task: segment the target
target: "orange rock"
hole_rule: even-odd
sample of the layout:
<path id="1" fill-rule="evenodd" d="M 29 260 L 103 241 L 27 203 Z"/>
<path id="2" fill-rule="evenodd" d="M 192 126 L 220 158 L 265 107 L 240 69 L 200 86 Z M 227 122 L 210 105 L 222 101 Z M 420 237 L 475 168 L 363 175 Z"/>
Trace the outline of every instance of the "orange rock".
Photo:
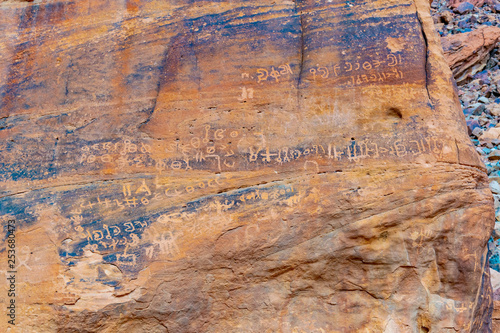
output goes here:
<path id="1" fill-rule="evenodd" d="M 479 139 L 482 141 L 491 141 L 500 138 L 500 127 L 494 127 L 488 129 L 481 135 Z"/>
<path id="2" fill-rule="evenodd" d="M 464 80 L 470 75 L 473 75 L 483 69 L 486 65 L 489 56 L 489 52 L 494 48 L 500 37 L 500 28 L 495 26 L 482 26 L 477 29 L 472 31 L 453 35 L 449 35 L 442 38 L 442 44 L 444 51 L 445 58 L 453 72 L 455 78 L 458 83 Z"/>
<path id="3" fill-rule="evenodd" d="M 426 0 L 364 3 L 333 1 L 123 1 L 86 1 L 0 4 L 1 199 L 0 214 L 7 233 L 9 220 L 15 228 L 0 246 L 2 272 L 8 271 L 9 238 L 15 238 L 15 283 L 16 296 L 0 295 L 3 310 L 14 298 L 16 325 L 0 320 L 0 331 L 37 332 L 433 332 L 479 332 L 491 326 L 491 293 L 486 246 L 494 224 L 493 203 L 484 167 L 468 137 L 465 123 Z M 6 279 L 1 280 L 0 289 L 9 290 Z"/>

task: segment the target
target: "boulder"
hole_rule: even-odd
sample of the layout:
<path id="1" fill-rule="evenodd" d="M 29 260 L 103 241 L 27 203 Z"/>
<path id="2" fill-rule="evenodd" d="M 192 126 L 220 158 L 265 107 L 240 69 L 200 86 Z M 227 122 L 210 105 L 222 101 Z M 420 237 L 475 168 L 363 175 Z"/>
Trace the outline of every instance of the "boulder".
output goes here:
<path id="1" fill-rule="evenodd" d="M 500 127 L 493 127 L 488 129 L 478 138 L 482 141 L 486 142 L 490 142 L 494 140 L 500 139 Z"/>
<path id="2" fill-rule="evenodd" d="M 491 328 L 492 295 L 486 245 L 494 226 L 493 202 L 485 169 L 467 135 L 467 128 L 426 0 L 364 3 L 333 1 L 199 1 L 93 0 L 89 1 L 1 2 L 0 7 L 0 217 L 3 228 L 1 269 L 10 280 L 0 279 L 1 294 L 0 302 L 10 321 L 0 320 L 0 331 L 37 332 L 288 332 L 483 332 Z"/>
<path id="3" fill-rule="evenodd" d="M 500 28 L 495 26 L 488 26 L 484 25 L 473 31 L 446 36 L 441 39 L 445 57 L 448 64 L 452 71 L 457 82 L 459 83 L 469 78 L 473 75 L 481 71 L 485 67 L 488 60 L 490 51 L 494 48 L 500 37 Z"/>

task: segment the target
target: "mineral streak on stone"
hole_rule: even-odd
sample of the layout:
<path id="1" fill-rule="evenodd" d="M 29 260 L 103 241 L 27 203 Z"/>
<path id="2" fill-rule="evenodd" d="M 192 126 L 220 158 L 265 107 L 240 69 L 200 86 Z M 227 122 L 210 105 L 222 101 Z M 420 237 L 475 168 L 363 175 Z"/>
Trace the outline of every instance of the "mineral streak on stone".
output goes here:
<path id="1" fill-rule="evenodd" d="M 348 332 L 488 332 L 492 305 L 486 245 L 495 219 L 485 170 L 467 135 L 466 126 L 430 14 L 428 0 L 404 1 L 141 1 L 113 2 L 94 0 L 83 2 L 3 2 L 0 6 L 1 193 L 0 206 L 2 221 L 17 220 L 17 325 L 11 331 L 48 332 Z M 0 245 L 3 263 L 8 262 L 5 242 Z M 2 306 L 10 301 L 4 292 L 0 296 Z M 0 321 L 0 328 L 7 329 L 7 320 Z"/>

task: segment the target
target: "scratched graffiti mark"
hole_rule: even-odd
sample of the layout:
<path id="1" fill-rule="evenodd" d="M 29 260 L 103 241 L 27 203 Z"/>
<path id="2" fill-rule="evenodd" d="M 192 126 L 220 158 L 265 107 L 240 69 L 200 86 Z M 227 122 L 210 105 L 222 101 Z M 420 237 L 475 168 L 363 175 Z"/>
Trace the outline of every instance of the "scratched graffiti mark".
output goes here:
<path id="1" fill-rule="evenodd" d="M 64 250 L 59 253 L 68 262 L 77 257 L 86 249 L 104 255 L 108 263 L 115 263 L 131 267 L 145 259 L 150 260 L 159 256 L 175 259 L 182 255 L 181 244 L 185 237 L 192 239 L 218 233 L 231 227 L 237 220 L 234 213 L 239 210 L 266 202 L 273 205 L 283 205 L 289 207 L 297 205 L 301 198 L 295 188 L 290 185 L 274 185 L 265 187 L 252 187 L 214 195 L 191 201 L 171 208 L 167 211 L 144 216 L 133 220 L 123 221 L 109 215 L 107 219 L 87 220 L 91 215 L 84 214 L 80 211 L 70 211 L 68 218 L 72 225 L 75 242 L 64 244 Z M 139 182 L 137 187 L 147 192 L 147 183 Z M 125 187 L 123 189 L 128 196 L 136 187 Z M 70 213 L 81 213 L 74 216 Z"/>

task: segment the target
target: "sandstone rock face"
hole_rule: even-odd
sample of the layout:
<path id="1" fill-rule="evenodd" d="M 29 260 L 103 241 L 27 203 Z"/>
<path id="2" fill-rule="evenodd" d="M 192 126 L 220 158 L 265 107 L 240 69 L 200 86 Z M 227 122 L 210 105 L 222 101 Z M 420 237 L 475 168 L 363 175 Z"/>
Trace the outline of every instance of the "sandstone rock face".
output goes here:
<path id="1" fill-rule="evenodd" d="M 0 211 L 4 233 L 0 269 L 10 279 L 0 281 L 2 309 L 15 303 L 15 326 L 2 319 L 0 329 L 13 332 L 484 332 L 491 328 L 491 290 L 486 246 L 495 219 L 485 170 L 470 142 L 448 68 L 430 16 L 428 0 L 359 2 L 347 1 L 116 1 L 93 0 L 85 2 L 5 2 L 0 5 L 1 190 Z M 8 266 L 11 253 L 16 262 Z M 7 292 L 14 285 L 15 297 Z"/>

